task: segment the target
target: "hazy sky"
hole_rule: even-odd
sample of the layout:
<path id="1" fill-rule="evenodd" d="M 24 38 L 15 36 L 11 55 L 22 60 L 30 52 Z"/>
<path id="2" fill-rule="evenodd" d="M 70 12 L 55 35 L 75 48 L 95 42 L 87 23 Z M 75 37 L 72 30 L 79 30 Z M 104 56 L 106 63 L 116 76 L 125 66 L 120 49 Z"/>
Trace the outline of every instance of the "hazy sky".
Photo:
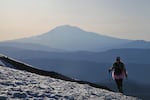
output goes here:
<path id="1" fill-rule="evenodd" d="M 52 29 L 57 26 L 69 24 L 70 25 L 77 26 L 87 31 L 97 32 L 98 33 L 111 36 L 130 39 L 138 39 L 149 40 L 150 42 L 150 0 L 0 0 L 0 40 L 4 40 L 30 36 L 39 34 L 44 33 Z"/>

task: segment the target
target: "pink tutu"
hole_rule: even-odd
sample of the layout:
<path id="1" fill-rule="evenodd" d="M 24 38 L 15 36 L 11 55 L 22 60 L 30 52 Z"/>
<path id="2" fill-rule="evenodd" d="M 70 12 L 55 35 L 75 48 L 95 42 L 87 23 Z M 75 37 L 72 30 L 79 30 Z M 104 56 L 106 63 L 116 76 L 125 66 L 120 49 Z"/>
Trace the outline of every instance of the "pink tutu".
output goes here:
<path id="1" fill-rule="evenodd" d="M 112 78 L 115 79 L 123 79 L 125 76 L 125 72 L 123 71 L 120 75 L 116 75 L 115 76 L 114 71 L 112 71 Z"/>

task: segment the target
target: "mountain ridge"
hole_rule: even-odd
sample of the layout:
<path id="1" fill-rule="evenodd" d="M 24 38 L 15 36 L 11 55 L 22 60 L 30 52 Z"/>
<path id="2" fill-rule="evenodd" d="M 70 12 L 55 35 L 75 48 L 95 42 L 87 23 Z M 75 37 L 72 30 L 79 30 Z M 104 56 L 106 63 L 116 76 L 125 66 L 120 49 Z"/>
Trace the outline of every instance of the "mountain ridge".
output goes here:
<path id="1" fill-rule="evenodd" d="M 87 84 L 94 87 L 108 90 L 112 91 L 112 90 L 104 86 L 99 85 L 85 81 L 82 81 L 74 79 L 58 73 L 54 71 L 48 71 L 40 69 L 25 63 L 19 61 L 4 55 L 2 55 L 0 56 L 0 60 L 3 64 L 4 62 L 5 67 L 10 67 L 15 69 L 22 70 L 33 73 L 38 74 L 38 75 L 49 76 L 56 79 L 60 79 L 65 81 L 76 82 L 80 84 Z"/>

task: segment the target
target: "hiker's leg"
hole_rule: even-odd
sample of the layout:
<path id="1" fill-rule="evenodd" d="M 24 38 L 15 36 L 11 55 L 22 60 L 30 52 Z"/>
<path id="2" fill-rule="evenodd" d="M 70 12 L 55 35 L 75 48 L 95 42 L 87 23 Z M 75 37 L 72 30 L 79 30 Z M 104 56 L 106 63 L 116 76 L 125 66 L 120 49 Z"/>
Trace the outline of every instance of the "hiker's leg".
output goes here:
<path id="1" fill-rule="evenodd" d="M 123 79 L 115 79 L 117 86 L 117 87 L 119 91 L 119 92 L 123 93 L 123 89 L 122 84 Z"/>
<path id="2" fill-rule="evenodd" d="M 123 93 L 123 79 L 119 79 L 118 82 L 119 80 L 119 92 Z"/>
<path id="3" fill-rule="evenodd" d="M 116 84 L 119 91 L 120 91 L 119 86 L 119 80 L 117 79 L 115 79 Z"/>

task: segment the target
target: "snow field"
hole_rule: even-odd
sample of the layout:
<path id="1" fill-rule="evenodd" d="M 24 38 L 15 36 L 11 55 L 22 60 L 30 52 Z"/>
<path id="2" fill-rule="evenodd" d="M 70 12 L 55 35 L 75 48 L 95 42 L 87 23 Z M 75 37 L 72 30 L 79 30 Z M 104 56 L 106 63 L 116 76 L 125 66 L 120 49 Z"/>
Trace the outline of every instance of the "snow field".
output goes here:
<path id="1" fill-rule="evenodd" d="M 79 84 L 75 82 L 64 81 L 62 80 L 56 79 L 49 77 L 41 76 L 36 74 L 18 70 L 13 69 L 0 66 L 0 100 L 139 100 L 139 99 L 134 97 L 126 96 L 120 93 L 116 93 L 112 92 L 102 89 L 95 88 L 85 84 Z"/>

